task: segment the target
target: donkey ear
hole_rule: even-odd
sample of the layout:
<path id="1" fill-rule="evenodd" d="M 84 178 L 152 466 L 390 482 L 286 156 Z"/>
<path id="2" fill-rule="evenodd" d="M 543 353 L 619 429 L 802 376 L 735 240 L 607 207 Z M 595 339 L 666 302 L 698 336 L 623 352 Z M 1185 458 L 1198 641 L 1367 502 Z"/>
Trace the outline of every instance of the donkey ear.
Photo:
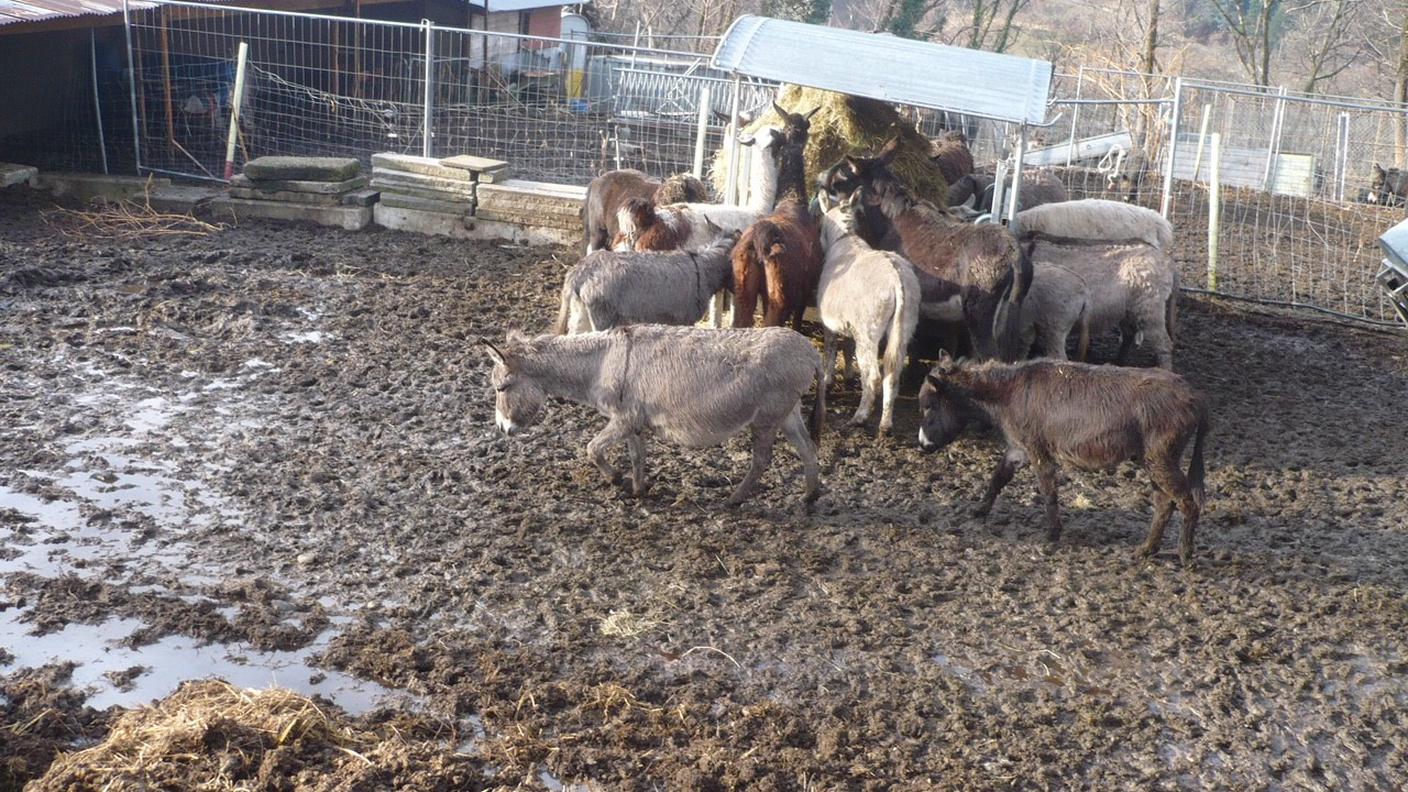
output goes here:
<path id="1" fill-rule="evenodd" d="M 821 109 L 820 105 L 808 112 L 803 116 L 805 119 L 809 120 Z"/>
<path id="2" fill-rule="evenodd" d="M 507 365 L 505 356 L 502 351 L 486 338 L 481 337 L 477 339 L 485 348 L 491 358 L 496 365 Z"/>
<path id="3" fill-rule="evenodd" d="M 817 204 L 823 214 L 829 211 L 833 204 L 831 195 L 824 189 L 818 191 L 816 196 Z"/>
<path id="4" fill-rule="evenodd" d="M 1373 166 L 1375 173 L 1379 175 L 1386 175 L 1385 171 L 1378 163 L 1374 163 Z"/>
<path id="5" fill-rule="evenodd" d="M 774 100 L 771 104 L 776 113 L 780 116 L 785 120 L 788 116 L 790 114 L 775 101 Z"/>

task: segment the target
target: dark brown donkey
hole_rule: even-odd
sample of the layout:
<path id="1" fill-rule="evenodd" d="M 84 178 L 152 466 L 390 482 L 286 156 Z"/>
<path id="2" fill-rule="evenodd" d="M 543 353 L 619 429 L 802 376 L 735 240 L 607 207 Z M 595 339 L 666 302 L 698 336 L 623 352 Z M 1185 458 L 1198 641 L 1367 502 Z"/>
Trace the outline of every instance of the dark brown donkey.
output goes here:
<path id="1" fill-rule="evenodd" d="M 971 225 L 924 201 L 915 199 L 887 167 L 898 150 L 899 138 L 894 138 L 873 158 L 846 157 L 843 166 L 830 175 L 832 192 L 848 194 L 860 189 L 869 231 L 860 235 L 867 240 L 883 239 L 888 229 L 875 228 L 877 223 L 891 224 L 900 237 L 900 252 L 913 264 L 920 279 L 924 309 L 960 303 L 962 318 L 977 353 L 984 358 L 999 357 L 1010 361 L 1023 357 L 1020 308 L 1032 278 L 1032 265 L 1004 226 L 988 224 Z"/>
<path id="2" fill-rule="evenodd" d="M 1130 368 L 1041 360 L 1016 364 L 955 362 L 944 356 L 932 370 L 920 392 L 921 424 L 918 443 L 928 453 L 950 444 L 971 420 L 984 415 L 1001 430 L 1008 446 L 975 513 L 986 516 L 998 494 L 1022 464 L 1031 463 L 1036 473 L 1039 491 L 1045 500 L 1049 539 L 1056 542 L 1061 532 L 1057 498 L 1059 470 L 1062 466 L 1085 470 L 1111 469 L 1124 460 L 1139 459 L 1153 481 L 1155 510 L 1147 540 L 1135 554 L 1142 557 L 1156 553 L 1175 504 L 1183 515 L 1179 554 L 1185 566 L 1191 561 L 1195 532 L 1204 499 L 1204 445 L 1210 422 L 1205 401 L 1181 376 L 1162 369 Z M 1180 469 L 1182 453 L 1191 438 L 1194 445 L 1187 476 Z"/>
<path id="3" fill-rule="evenodd" d="M 783 120 L 783 143 L 780 154 L 775 211 L 754 222 L 742 235 L 733 252 L 734 300 L 733 327 L 752 327 L 756 303 L 761 298 L 764 310 L 763 326 L 783 326 L 790 318 L 794 329 L 800 331 L 803 314 L 814 298 L 823 263 L 818 225 L 809 213 L 804 158 L 809 131 L 809 119 L 820 107 L 805 114 L 788 112 L 774 102 L 773 107 Z"/>

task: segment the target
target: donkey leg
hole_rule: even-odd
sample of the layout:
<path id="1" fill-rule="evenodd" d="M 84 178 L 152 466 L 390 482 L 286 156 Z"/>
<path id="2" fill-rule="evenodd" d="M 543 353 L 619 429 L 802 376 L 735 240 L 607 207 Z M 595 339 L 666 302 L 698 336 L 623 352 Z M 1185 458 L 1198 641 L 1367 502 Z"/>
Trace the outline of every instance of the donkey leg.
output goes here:
<path id="1" fill-rule="evenodd" d="M 1058 502 L 1059 474 L 1059 468 L 1053 463 L 1049 461 L 1044 461 L 1037 466 L 1036 472 L 1038 488 L 1044 500 L 1048 527 L 1048 540 L 1054 543 L 1058 541 L 1062 532 L 1062 524 L 1060 519 Z"/>
<path id="2" fill-rule="evenodd" d="M 1126 365 L 1135 342 L 1137 336 L 1137 332 L 1136 328 L 1133 324 L 1126 321 L 1122 321 L 1119 326 L 1121 341 L 1116 360 L 1117 365 Z"/>
<path id="3" fill-rule="evenodd" d="M 1144 334 L 1154 353 L 1159 367 L 1170 370 L 1172 369 L 1172 362 L 1173 346 L 1172 341 L 1167 332 L 1166 325 L 1161 315 L 1153 322 L 1148 323 L 1144 330 Z"/>
<path id="4" fill-rule="evenodd" d="M 786 438 L 796 451 L 803 464 L 806 486 L 804 503 L 809 504 L 815 501 L 820 493 L 820 483 L 818 467 L 817 449 L 813 444 L 809 435 L 806 423 L 801 414 L 800 404 L 798 404 L 783 423 L 782 430 Z"/>
<path id="5" fill-rule="evenodd" d="M 888 435 L 892 432 L 894 405 L 899 388 L 899 383 L 903 362 L 896 365 L 884 364 L 883 371 L 882 411 L 878 432 L 883 435 Z"/>
<path id="6" fill-rule="evenodd" d="M 850 425 L 863 425 L 868 419 L 872 409 L 881 377 L 881 373 L 878 362 L 878 349 L 874 339 L 866 338 L 858 338 L 855 342 L 855 356 L 861 379 L 862 393 L 856 412 L 850 420 Z"/>
<path id="7" fill-rule="evenodd" d="M 765 428 L 755 423 L 752 429 L 752 460 L 748 473 L 725 504 L 729 507 L 735 507 L 742 503 L 750 495 L 762 473 L 768 468 L 771 462 L 773 446 L 776 438 L 777 427 L 774 423 Z"/>
<path id="8" fill-rule="evenodd" d="M 631 430 L 624 419 L 612 418 L 599 434 L 594 437 L 588 444 L 586 450 L 591 461 L 613 485 L 621 482 L 621 474 L 606 460 L 606 451 L 630 435 Z"/>
<path id="9" fill-rule="evenodd" d="M 1153 495 L 1154 503 L 1154 513 L 1146 541 L 1135 552 L 1136 557 L 1143 558 L 1152 556 L 1157 553 L 1162 541 L 1165 529 L 1171 517 L 1174 507 L 1174 499 L 1155 482 Z"/>
<path id="10" fill-rule="evenodd" d="M 973 510 L 973 515 L 977 517 L 984 517 L 989 514 L 997 496 L 1011 480 L 1024 461 L 1024 457 L 1020 454 L 1009 451 L 1004 453 L 993 473 L 986 491 L 980 504 Z"/>
<path id="11" fill-rule="evenodd" d="M 824 361 L 823 370 L 822 387 L 828 390 L 834 377 L 837 348 L 837 334 L 823 326 L 823 355 Z"/>
<path id="12" fill-rule="evenodd" d="M 640 432 L 634 432 L 625 437 L 632 468 L 631 480 L 632 488 L 632 494 L 637 497 L 644 495 L 648 487 L 645 471 L 645 442 Z"/>
<path id="13" fill-rule="evenodd" d="M 1155 484 L 1165 491 L 1177 505 L 1182 517 L 1180 536 L 1180 559 L 1185 566 L 1191 562 L 1194 546 L 1194 536 L 1200 515 L 1201 509 L 1194 496 L 1186 475 L 1178 468 L 1179 458 L 1169 454 L 1164 458 L 1148 463 L 1149 473 Z"/>

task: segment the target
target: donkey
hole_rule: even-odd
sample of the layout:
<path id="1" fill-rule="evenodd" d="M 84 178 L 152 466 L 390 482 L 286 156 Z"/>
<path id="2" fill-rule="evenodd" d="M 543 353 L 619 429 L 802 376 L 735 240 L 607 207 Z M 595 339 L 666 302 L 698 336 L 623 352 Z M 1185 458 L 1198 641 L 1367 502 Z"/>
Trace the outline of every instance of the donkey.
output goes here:
<path id="1" fill-rule="evenodd" d="M 608 172 L 597 177 L 589 184 L 580 215 L 582 219 L 587 253 L 606 249 L 619 232 L 617 212 L 629 198 L 649 199 L 662 204 L 686 201 L 703 201 L 707 196 L 703 183 L 689 173 L 675 174 L 662 182 L 634 169 L 623 169 Z"/>
<path id="2" fill-rule="evenodd" d="M 788 112 L 774 102 L 773 106 L 784 122 L 778 177 L 778 201 L 775 211 L 752 224 L 743 234 L 733 252 L 733 268 L 735 299 L 733 322 L 734 327 L 752 327 L 756 303 L 762 298 L 765 326 L 781 326 L 790 318 L 794 330 L 800 331 L 803 314 L 814 294 L 822 265 L 822 256 L 816 224 L 808 210 L 804 157 L 809 131 L 809 120 L 820 108 L 804 114 Z"/>
<path id="3" fill-rule="evenodd" d="M 1049 540 L 1058 541 L 1062 529 L 1058 506 L 1058 476 L 1061 467 L 1089 470 L 1112 469 L 1125 460 L 1139 459 L 1153 482 L 1155 510 L 1148 537 L 1136 554 L 1142 558 L 1156 553 L 1175 504 L 1183 515 L 1179 555 L 1186 566 L 1192 559 L 1195 532 L 1204 500 L 1204 445 L 1210 422 L 1205 399 L 1177 374 L 1159 369 L 1138 369 L 1041 360 L 1016 364 L 955 362 L 945 356 L 932 369 L 920 391 L 921 426 L 918 441 L 924 452 L 936 451 L 952 442 L 972 419 L 985 417 L 1000 429 L 1008 446 L 974 515 L 985 516 L 1020 465 L 1032 464 L 1046 509 Z M 1182 454 L 1191 438 L 1194 446 L 1186 477 L 1180 468 Z"/>
<path id="4" fill-rule="evenodd" d="M 1371 184 L 1368 194 L 1368 202 L 1391 206 L 1403 205 L 1408 198 L 1408 172 L 1397 168 L 1386 169 L 1374 162 Z"/>
<path id="5" fill-rule="evenodd" d="M 816 452 L 826 405 L 820 360 L 808 339 L 783 328 L 727 329 L 634 325 L 606 331 L 567 336 L 546 335 L 531 339 L 511 332 L 501 348 L 481 338 L 494 364 L 491 380 L 496 392 L 496 424 L 509 436 L 535 423 L 548 396 L 592 406 L 609 419 L 607 425 L 587 446 L 588 457 L 612 484 L 622 483 L 621 475 L 606 459 L 606 450 L 624 441 L 631 461 L 631 493 L 638 497 L 646 492 L 644 436 L 650 431 L 676 444 L 699 448 L 719 444 L 749 427 L 752 431 L 752 465 L 728 501 L 730 508 L 746 501 L 769 464 L 779 428 L 802 460 L 806 483 L 804 502 L 810 504 L 821 492 Z M 815 391 L 810 426 L 802 418 L 800 398 L 814 383 Z"/>
<path id="6" fill-rule="evenodd" d="M 952 185 L 957 181 L 972 173 L 974 169 L 974 160 L 967 144 L 967 138 L 961 130 L 946 130 L 930 141 L 929 157 L 939 168 L 947 184 Z"/>
<path id="7" fill-rule="evenodd" d="M 627 324 L 649 323 L 691 326 L 706 314 L 713 294 L 728 285 L 732 274 L 730 252 L 738 236 L 737 232 L 722 233 L 710 247 L 698 253 L 683 251 L 657 252 L 636 252 L 598 251 L 585 257 L 572 267 L 564 278 L 559 311 L 553 332 L 559 334 L 605 330 Z"/>
<path id="8" fill-rule="evenodd" d="M 821 221 L 821 243 L 826 255 L 817 291 L 817 305 L 824 334 L 824 387 L 829 387 L 834 372 L 838 335 L 850 336 L 856 342 L 854 355 L 861 373 L 862 395 L 850 425 L 863 425 L 868 419 L 878 390 L 884 385 L 879 434 L 890 434 L 893 421 L 893 409 L 906 352 L 919 318 L 920 286 L 911 264 L 896 253 L 876 251 L 853 233 L 857 225 L 858 195 L 854 194 L 845 203 L 827 210 Z M 885 349 L 882 362 L 876 362 L 883 340 Z"/>
<path id="9" fill-rule="evenodd" d="M 624 243 L 631 250 L 699 250 L 711 244 L 715 234 L 704 222 L 705 217 L 724 231 L 743 230 L 775 206 L 780 152 L 783 144 L 783 132 L 767 126 L 756 134 L 740 140 L 743 145 L 753 147 L 754 159 L 750 176 L 750 202 L 747 206 L 701 203 L 686 203 L 663 206 L 650 204 L 643 213 L 639 205 L 624 207 L 618 212 L 618 222 Z"/>
<path id="10" fill-rule="evenodd" d="M 900 252 L 920 272 L 925 304 L 957 305 L 978 355 L 1014 360 L 1020 357 L 1020 307 L 1032 277 L 1031 265 L 1005 227 L 989 224 L 971 225 L 926 202 L 915 200 L 888 167 L 898 151 L 899 138 L 895 137 L 874 158 L 845 157 L 845 172 L 838 171 L 833 178 L 833 187 L 861 191 L 867 224 L 883 222 L 897 229 L 902 244 Z M 873 227 L 862 237 L 868 240 L 885 237 Z"/>

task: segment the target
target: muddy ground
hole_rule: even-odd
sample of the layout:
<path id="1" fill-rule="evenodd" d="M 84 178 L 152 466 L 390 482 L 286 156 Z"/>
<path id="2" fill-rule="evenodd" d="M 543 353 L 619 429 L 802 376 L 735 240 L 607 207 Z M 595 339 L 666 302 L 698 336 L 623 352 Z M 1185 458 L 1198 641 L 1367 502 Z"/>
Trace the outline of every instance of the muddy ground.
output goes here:
<path id="1" fill-rule="evenodd" d="M 456 722 L 470 737 L 444 750 L 476 756 L 488 788 L 710 789 L 1391 788 L 1408 784 L 1408 432 L 1403 423 L 1408 354 L 1404 338 L 1185 300 L 1175 367 L 1212 397 L 1208 508 L 1193 568 L 1178 565 L 1173 540 L 1149 563 L 1132 559 L 1150 516 L 1147 477 L 1135 468 L 1069 477 L 1062 494 L 1067 533 L 1056 547 L 1044 542 L 1032 476 L 1021 472 L 987 521 L 967 516 L 1000 450 L 994 437 L 974 434 L 932 457 L 918 452 L 912 381 L 899 408 L 894 442 L 845 426 L 857 388 L 833 394 L 822 456 L 826 491 L 812 515 L 799 510 L 800 466 L 782 451 L 761 495 L 734 514 L 720 506 L 747 463 L 743 442 L 694 452 L 650 445 L 653 489 L 639 502 L 600 482 L 581 449 L 603 420 L 581 407 L 553 404 L 537 429 L 509 440 L 494 430 L 487 363 L 473 339 L 548 324 L 569 252 L 254 223 L 201 238 L 72 239 L 44 200 L 10 194 L 0 198 L 0 625 L 6 728 L 16 734 L 23 667 L 50 665 L 43 679 L 72 690 L 47 748 L 28 747 L 21 779 L 51 754 L 98 738 L 113 711 L 166 695 L 183 679 L 215 674 L 245 685 L 285 684 L 360 713 L 388 703 Z"/>

